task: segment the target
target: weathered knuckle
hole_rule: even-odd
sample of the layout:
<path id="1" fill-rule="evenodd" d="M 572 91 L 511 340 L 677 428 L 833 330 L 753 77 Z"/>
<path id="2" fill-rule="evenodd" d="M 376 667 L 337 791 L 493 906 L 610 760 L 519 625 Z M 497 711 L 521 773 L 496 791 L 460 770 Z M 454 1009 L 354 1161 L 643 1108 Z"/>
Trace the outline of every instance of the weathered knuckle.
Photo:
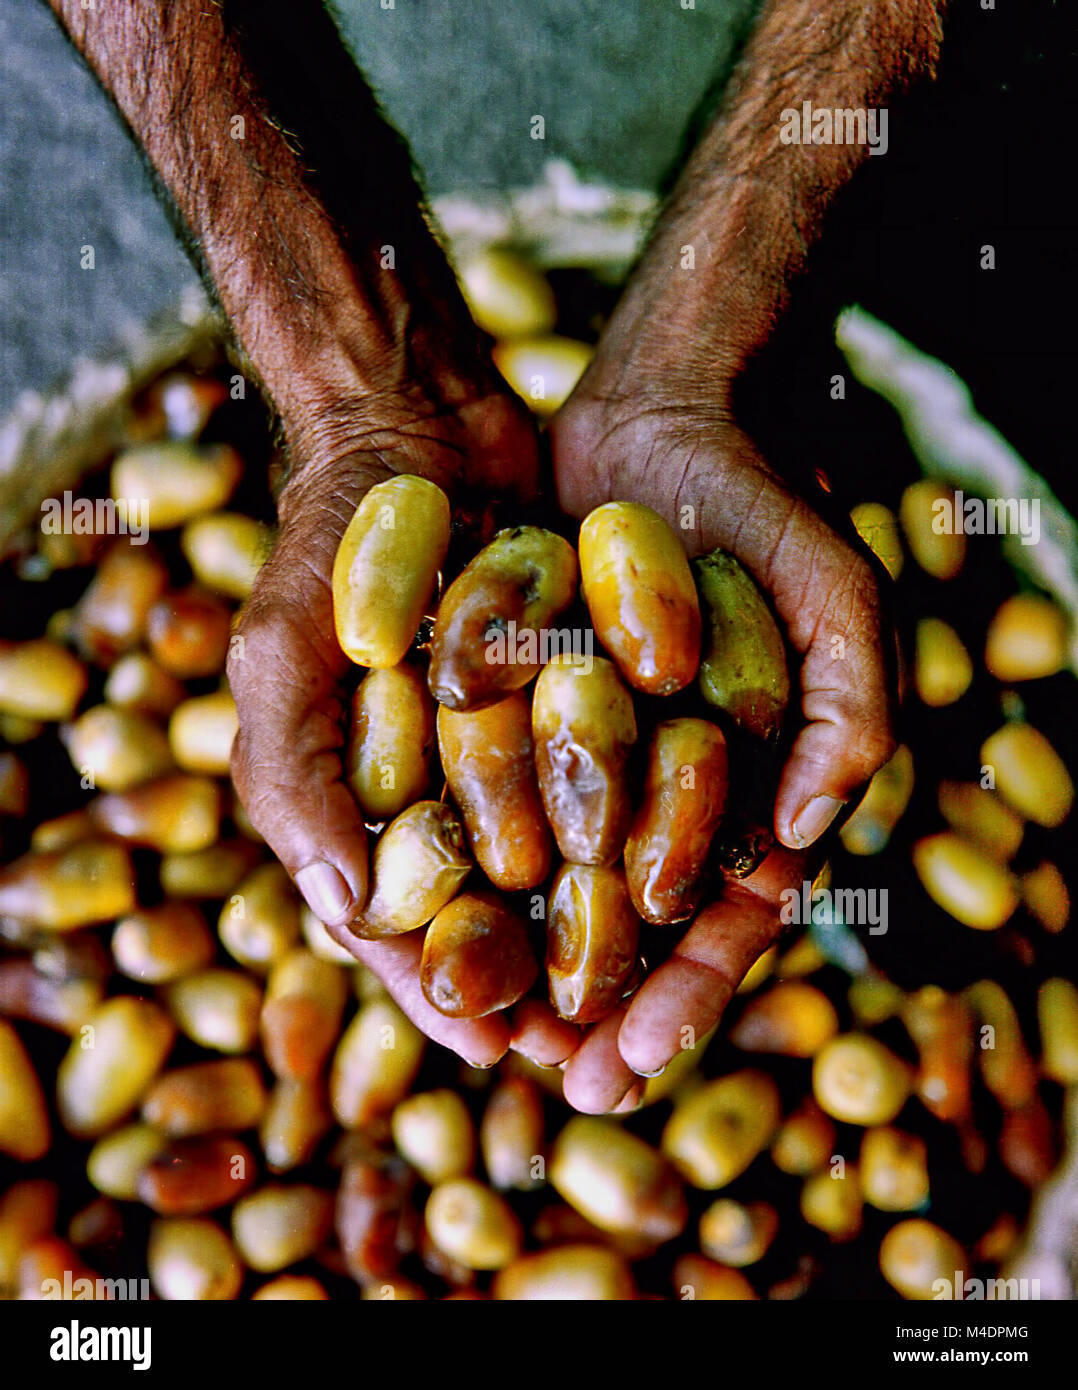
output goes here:
<path id="1" fill-rule="evenodd" d="M 853 768 L 867 780 L 892 757 L 897 747 L 897 741 L 888 721 L 883 716 L 871 716 L 860 721 L 853 732 L 850 749 Z"/>

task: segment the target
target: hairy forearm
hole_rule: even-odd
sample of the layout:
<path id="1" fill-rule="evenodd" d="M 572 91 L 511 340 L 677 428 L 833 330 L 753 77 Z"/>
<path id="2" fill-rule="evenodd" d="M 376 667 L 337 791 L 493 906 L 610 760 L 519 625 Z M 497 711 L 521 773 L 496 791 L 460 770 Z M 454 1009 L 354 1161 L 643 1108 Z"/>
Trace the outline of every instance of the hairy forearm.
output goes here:
<path id="1" fill-rule="evenodd" d="M 400 395 L 436 376 L 442 396 L 467 396 L 481 372 L 478 343 L 442 254 L 425 223 L 405 149 L 385 123 L 317 0 L 114 0 L 85 10 L 80 0 L 49 0 L 57 16 L 123 115 L 171 196 L 240 344 L 290 431 L 308 450 L 340 452 L 370 402 Z"/>
<path id="2" fill-rule="evenodd" d="M 768 337 L 834 197 L 870 152 L 868 143 L 795 143 L 790 134 L 811 140 L 812 126 L 801 129 L 805 102 L 815 111 L 887 112 L 887 104 L 918 78 L 933 72 L 940 52 L 943 0 L 768 0 L 718 113 L 686 165 L 606 335 L 602 356 L 613 363 L 660 361 L 690 391 L 695 381 L 711 392 L 729 385 Z"/>

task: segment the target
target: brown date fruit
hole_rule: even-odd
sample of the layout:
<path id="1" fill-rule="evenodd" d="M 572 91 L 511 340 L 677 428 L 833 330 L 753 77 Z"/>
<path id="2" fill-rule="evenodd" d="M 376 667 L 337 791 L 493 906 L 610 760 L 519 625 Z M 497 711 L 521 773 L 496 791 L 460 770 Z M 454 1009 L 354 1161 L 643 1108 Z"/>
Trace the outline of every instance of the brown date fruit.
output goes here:
<path id="1" fill-rule="evenodd" d="M 563 858 L 576 864 L 610 864 L 621 854 L 632 813 L 626 774 L 626 761 L 638 732 L 631 698 L 612 663 L 602 658 L 558 658 L 543 669 L 536 683 L 532 708 L 532 726 L 539 784 L 545 810 Z"/>
<path id="2" fill-rule="evenodd" d="M 439 748 L 446 779 L 463 817 L 471 848 L 482 870 L 496 887 L 509 891 L 532 887 L 547 876 L 553 850 L 536 777 L 529 700 L 520 690 L 494 706 L 479 711 L 455 712 L 442 705 L 437 716 Z"/>
<path id="3" fill-rule="evenodd" d="M 698 905 L 710 846 L 724 809 L 728 787 L 728 763 L 725 739 L 717 726 L 697 718 L 680 718 L 657 725 L 650 749 L 642 803 L 628 835 L 624 858 L 627 881 L 634 906 L 645 920 L 656 925 L 673 923 L 690 917 Z"/>
<path id="4" fill-rule="evenodd" d="M 627 989 L 636 964 L 639 921 L 631 901 L 623 872 L 617 867 L 598 867 L 564 864 L 553 882 L 548 915 L 547 961 L 551 1003 L 561 1017 L 576 1024 L 596 1023 L 612 1012 Z"/>
<path id="5" fill-rule="evenodd" d="M 432 1005 L 448 1017 L 477 1018 L 504 1008 L 520 999 L 534 981 L 539 970 L 522 919 L 496 895 L 488 893 L 463 894 L 437 914 L 425 936 L 421 964 L 421 982 L 424 995 Z"/>
<path id="6" fill-rule="evenodd" d="M 571 546 L 557 534 L 531 525 L 503 530 L 470 562 L 445 593 L 438 610 L 431 640 L 429 687 L 438 702 L 455 710 L 477 709 L 493 703 L 525 685 L 542 666 L 544 645 L 549 649 L 549 624 L 574 601 L 579 566 Z"/>

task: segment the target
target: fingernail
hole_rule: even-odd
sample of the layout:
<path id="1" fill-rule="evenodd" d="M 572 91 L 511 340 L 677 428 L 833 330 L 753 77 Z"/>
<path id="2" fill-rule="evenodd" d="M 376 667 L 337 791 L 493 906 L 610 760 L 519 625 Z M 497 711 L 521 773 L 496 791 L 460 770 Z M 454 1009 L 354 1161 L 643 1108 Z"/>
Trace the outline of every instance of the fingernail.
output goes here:
<path id="1" fill-rule="evenodd" d="M 619 1103 L 611 1113 L 616 1114 L 622 1114 L 631 1113 L 641 1106 L 643 1099 L 643 1089 L 633 1084 Z"/>
<path id="2" fill-rule="evenodd" d="M 324 922 L 331 922 L 342 916 L 352 905 L 352 894 L 340 872 L 330 863 L 319 861 L 305 867 L 296 874 L 295 882 L 313 913 Z"/>
<path id="3" fill-rule="evenodd" d="M 793 837 L 798 848 L 806 848 L 817 840 L 831 824 L 845 803 L 829 795 L 820 795 L 808 802 L 795 819 L 791 827 Z"/>
<path id="4" fill-rule="evenodd" d="M 513 1050 L 520 1056 L 534 1066 L 544 1069 L 552 1069 L 562 1064 L 555 1062 L 545 1062 L 531 1055 L 515 1045 L 511 1045 Z"/>
<path id="5" fill-rule="evenodd" d="M 477 1070 L 491 1070 L 496 1064 L 496 1062 L 483 1062 L 473 1061 L 462 1057 L 462 1060 L 470 1067 Z"/>
<path id="6" fill-rule="evenodd" d="M 633 1069 L 637 1075 L 648 1079 L 652 1079 L 662 1075 L 666 1068 L 665 1064 L 652 1071 L 647 1071 L 634 1067 Z"/>

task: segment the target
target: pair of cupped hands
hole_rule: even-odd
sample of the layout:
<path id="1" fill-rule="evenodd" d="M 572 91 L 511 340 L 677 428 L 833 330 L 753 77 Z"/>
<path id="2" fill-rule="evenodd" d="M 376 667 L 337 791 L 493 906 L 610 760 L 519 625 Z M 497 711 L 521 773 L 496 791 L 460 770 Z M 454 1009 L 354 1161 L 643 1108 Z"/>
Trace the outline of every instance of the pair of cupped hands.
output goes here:
<path id="1" fill-rule="evenodd" d="M 810 849 L 893 750 L 889 671 L 874 566 L 773 472 L 732 416 L 733 380 L 724 380 L 720 358 L 702 361 L 671 320 L 630 322 L 616 313 L 575 393 L 553 418 L 542 442 L 530 415 L 485 358 L 465 371 L 415 373 L 402 363 L 400 387 L 363 398 L 323 399 L 284 425 L 293 465 L 279 496 L 279 537 L 246 605 L 228 671 L 240 718 L 232 774 L 249 816 L 332 936 L 379 976 L 401 1008 L 425 1034 L 477 1067 L 493 1066 L 511 1047 L 541 1066 L 562 1066 L 565 1098 L 586 1113 L 629 1112 L 639 1103 L 645 1082 L 713 1028 L 747 970 L 780 934 L 780 893 L 811 876 L 820 853 Z M 347 928 L 368 894 L 368 834 L 341 767 L 353 670 L 335 640 L 330 573 L 338 543 L 365 490 L 398 473 L 435 480 L 458 506 L 499 494 L 522 523 L 542 491 L 553 491 L 564 514 L 579 519 L 607 500 L 644 502 L 668 520 L 692 555 L 720 546 L 737 556 L 769 598 L 801 663 L 796 732 L 780 777 L 773 820 L 777 844 L 759 868 L 697 914 L 669 956 L 617 1013 L 588 1029 L 567 1024 L 542 1000 L 526 999 L 508 1011 L 473 1020 L 450 1020 L 427 1003 L 419 983 L 423 930 L 384 941 L 360 941 Z"/>

